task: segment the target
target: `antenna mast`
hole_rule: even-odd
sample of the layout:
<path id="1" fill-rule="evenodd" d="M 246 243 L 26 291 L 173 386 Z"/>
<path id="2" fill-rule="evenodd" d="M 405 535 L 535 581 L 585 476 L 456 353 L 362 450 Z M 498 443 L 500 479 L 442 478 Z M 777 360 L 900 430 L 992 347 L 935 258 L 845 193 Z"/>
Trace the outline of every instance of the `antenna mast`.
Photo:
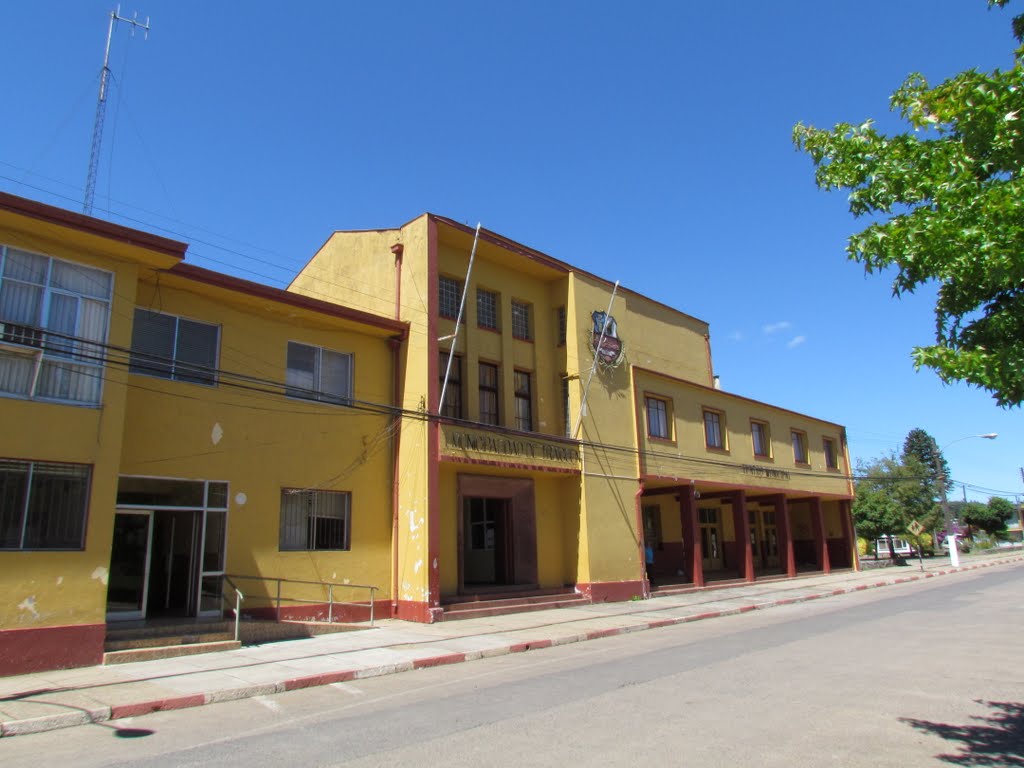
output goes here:
<path id="1" fill-rule="evenodd" d="M 117 21 L 122 21 L 131 25 L 131 32 L 133 37 L 137 27 L 144 30 L 144 39 L 148 39 L 149 17 L 143 22 L 137 21 L 137 13 L 130 18 L 121 17 L 119 5 L 116 10 L 111 11 L 105 50 L 103 66 L 101 73 L 98 100 L 95 118 L 83 207 L 83 213 L 91 216 L 97 178 L 106 108 L 106 97 L 110 73 L 109 56 L 113 31 Z"/>

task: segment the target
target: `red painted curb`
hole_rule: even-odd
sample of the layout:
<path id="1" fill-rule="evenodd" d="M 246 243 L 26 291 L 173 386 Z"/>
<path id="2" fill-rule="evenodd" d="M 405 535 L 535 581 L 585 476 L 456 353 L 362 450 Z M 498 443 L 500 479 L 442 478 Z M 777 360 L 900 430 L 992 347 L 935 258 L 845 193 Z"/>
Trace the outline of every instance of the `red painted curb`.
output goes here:
<path id="1" fill-rule="evenodd" d="M 615 628 L 588 631 L 585 636 L 587 640 L 597 639 L 619 635 L 623 633 L 624 628 L 615 627 Z"/>
<path id="2" fill-rule="evenodd" d="M 670 626 L 674 626 L 679 623 L 678 619 L 672 618 L 674 619 L 667 619 L 648 622 L 646 626 L 649 629 L 655 629 Z"/>
<path id="3" fill-rule="evenodd" d="M 413 661 L 413 669 L 420 669 L 465 662 L 467 656 L 463 653 L 454 653 L 442 656 L 432 657 Z"/>
<path id="4" fill-rule="evenodd" d="M 544 640 L 532 641 L 515 644 L 509 647 L 509 653 L 515 653 L 525 652 L 527 651 L 551 647 L 553 643 L 551 639 Z"/>
<path id="5" fill-rule="evenodd" d="M 115 706 L 111 707 L 110 719 L 114 720 L 129 717 L 141 716 L 155 712 L 181 709 L 201 706 L 207 703 L 204 693 L 185 696 L 161 699 L 145 702 Z"/>
<path id="6" fill-rule="evenodd" d="M 335 683 L 349 681 L 355 679 L 356 673 L 354 670 L 349 670 L 297 678 L 284 681 L 284 689 L 288 691 L 327 685 Z"/>
<path id="7" fill-rule="evenodd" d="M 710 612 L 701 614 L 697 614 L 683 618 L 684 622 L 700 621 L 701 620 L 717 618 L 723 615 L 721 611 Z"/>

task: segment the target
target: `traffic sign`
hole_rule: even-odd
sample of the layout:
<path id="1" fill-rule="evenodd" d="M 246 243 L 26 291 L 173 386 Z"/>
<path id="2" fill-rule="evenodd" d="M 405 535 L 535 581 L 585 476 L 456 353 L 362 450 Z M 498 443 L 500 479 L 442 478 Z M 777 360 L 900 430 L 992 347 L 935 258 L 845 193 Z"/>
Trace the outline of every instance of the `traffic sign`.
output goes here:
<path id="1" fill-rule="evenodd" d="M 915 519 L 910 522 L 908 526 L 908 530 L 915 536 L 919 536 L 924 530 L 924 526 L 918 521 Z"/>

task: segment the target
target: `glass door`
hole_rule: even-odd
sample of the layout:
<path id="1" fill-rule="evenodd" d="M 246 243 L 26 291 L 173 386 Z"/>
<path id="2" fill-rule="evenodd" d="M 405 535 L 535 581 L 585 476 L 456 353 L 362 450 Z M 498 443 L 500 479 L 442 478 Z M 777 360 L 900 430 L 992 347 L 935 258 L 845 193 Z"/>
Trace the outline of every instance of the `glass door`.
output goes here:
<path id="1" fill-rule="evenodd" d="M 222 611 L 223 577 L 225 572 L 226 511 L 217 511 L 207 510 L 204 514 L 202 544 L 201 569 L 199 583 L 198 616 L 219 616 Z"/>
<path id="2" fill-rule="evenodd" d="M 108 579 L 107 620 L 135 620 L 145 618 L 146 613 L 152 543 L 152 511 L 118 511 L 115 515 L 110 570 Z"/>
<path id="3" fill-rule="evenodd" d="M 707 508 L 699 508 L 698 512 L 703 560 L 703 567 L 705 571 L 714 571 L 723 569 L 724 564 L 719 523 L 719 509 L 712 507 Z"/>

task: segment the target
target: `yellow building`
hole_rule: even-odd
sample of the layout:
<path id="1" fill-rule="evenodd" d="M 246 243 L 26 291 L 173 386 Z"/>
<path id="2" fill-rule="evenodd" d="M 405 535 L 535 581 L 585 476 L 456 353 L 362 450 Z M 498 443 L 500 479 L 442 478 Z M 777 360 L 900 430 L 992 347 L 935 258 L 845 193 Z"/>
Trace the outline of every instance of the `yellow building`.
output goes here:
<path id="1" fill-rule="evenodd" d="M 617 600 L 648 594 L 650 583 L 703 585 L 708 578 L 795 575 L 799 567 L 821 570 L 857 567 L 849 508 L 852 490 L 844 428 L 838 425 L 719 391 L 715 385 L 706 323 L 489 231 L 481 231 L 474 250 L 474 229 L 429 213 L 395 229 L 334 233 L 288 288 L 293 292 L 407 320 L 411 335 L 402 355 L 400 406 L 432 418 L 403 421 L 398 449 L 395 616 L 418 621 L 438 620 L 452 604 L 492 597 L 572 591 L 592 600 Z"/>

